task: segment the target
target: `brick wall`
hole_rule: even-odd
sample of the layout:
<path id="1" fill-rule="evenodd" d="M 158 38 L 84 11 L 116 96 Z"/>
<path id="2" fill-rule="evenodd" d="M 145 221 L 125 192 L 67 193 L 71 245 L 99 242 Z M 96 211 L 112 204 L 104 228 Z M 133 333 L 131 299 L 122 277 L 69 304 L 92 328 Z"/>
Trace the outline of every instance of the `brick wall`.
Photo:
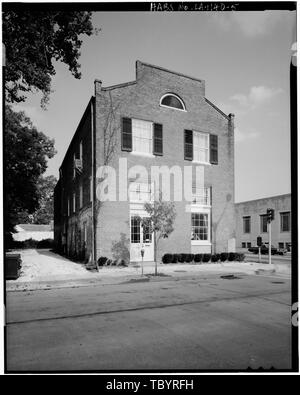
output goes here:
<path id="1" fill-rule="evenodd" d="M 218 165 L 205 165 L 205 186 L 212 186 L 212 208 L 213 250 L 217 252 L 228 251 L 228 240 L 235 237 L 234 180 L 234 132 L 229 120 L 208 103 L 204 96 L 205 90 L 205 81 L 190 78 L 137 62 L 137 79 L 134 83 L 110 88 L 103 88 L 100 83 L 96 83 L 96 168 L 107 162 L 105 151 L 107 130 L 114 130 L 115 147 L 113 156 L 110 157 L 108 163 L 118 171 L 118 157 L 127 158 L 128 162 L 128 168 L 135 165 L 143 165 L 150 171 L 151 165 L 168 166 L 178 165 L 182 168 L 186 165 L 195 166 L 192 162 L 184 160 L 184 152 L 183 137 L 184 129 L 190 129 L 218 135 L 219 151 L 219 160 Z M 121 151 L 121 133 L 120 124 L 122 116 L 156 122 L 163 124 L 163 132 L 164 152 L 163 156 L 150 158 Z M 129 242 L 129 203 L 104 202 L 98 214 L 97 225 L 97 256 L 103 255 L 111 256 L 113 242 L 122 239 L 122 233 Z M 176 202 L 176 208 L 177 214 L 174 231 L 168 239 L 163 240 L 160 247 L 159 256 L 166 252 L 191 252 L 191 216 L 185 210 L 186 202 Z M 162 96 L 170 92 L 179 95 L 186 105 L 187 112 L 178 111 L 174 109 L 161 107 L 159 103 Z"/>

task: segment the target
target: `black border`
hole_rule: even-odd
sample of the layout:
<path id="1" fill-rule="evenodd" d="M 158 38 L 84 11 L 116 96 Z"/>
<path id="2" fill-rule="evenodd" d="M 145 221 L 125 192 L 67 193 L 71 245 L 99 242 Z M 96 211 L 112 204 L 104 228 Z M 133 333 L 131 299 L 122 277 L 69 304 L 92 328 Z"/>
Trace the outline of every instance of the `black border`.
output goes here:
<path id="1" fill-rule="evenodd" d="M 282 10 L 292 11 L 296 9 L 297 3 L 288 1 L 272 2 L 223 2 L 134 2 L 128 3 L 124 2 L 94 3 L 89 2 L 57 3 L 46 2 L 42 3 L 20 3 L 2 2 L 2 12 L 9 10 L 23 10 L 40 11 L 49 7 L 54 10 L 67 10 L 106 11 L 127 12 L 139 11 L 154 12 L 166 12 L 170 9 L 174 12 L 188 11 L 179 6 L 184 5 L 190 11 L 198 12 L 217 11 L 214 7 L 226 4 L 226 8 L 222 10 L 231 12 L 246 11 Z M 21 371 L 7 370 L 7 356 L 6 341 L 7 337 L 6 326 L 4 326 L 4 373 L 9 374 L 83 374 L 90 373 L 103 374 L 99 381 L 105 382 L 114 380 L 121 381 L 140 381 L 142 385 L 148 383 L 156 374 L 165 373 L 173 373 L 177 375 L 169 375 L 157 376 L 157 379 L 168 380 L 192 380 L 196 383 L 203 380 L 202 376 L 191 375 L 195 373 L 284 373 L 299 372 L 298 339 L 298 327 L 291 325 L 292 339 L 292 369 L 260 369 L 212 370 L 183 369 L 179 370 L 106 370 L 73 370 Z M 298 175 L 297 166 L 298 162 L 297 139 L 297 67 L 291 63 L 290 68 L 290 103 L 291 139 L 291 177 L 292 221 L 292 304 L 298 302 L 298 191 Z M 6 303 L 5 264 L 3 265 L 4 285 L 3 289 L 4 295 L 4 307 Z M 164 9 L 153 11 L 150 4 L 165 5 Z M 3 101 L 2 108 L 5 115 L 5 91 L 3 87 L 2 97 Z M 2 67 L 2 85 L 4 88 L 5 74 L 5 67 Z M 129 376 L 115 375 L 117 373 L 134 373 L 139 376 L 133 375 Z M 3 188 L 3 213 L 6 203 L 4 187 Z M 5 118 L 3 115 L 2 126 L 4 131 Z M 3 263 L 5 255 L 5 245 L 3 245 Z M 5 152 L 3 148 L 3 163 L 5 163 Z M 103 386 L 101 390 L 112 392 Z M 2 175 L 4 180 L 4 166 L 2 167 Z M 200 389 L 201 383 L 193 389 Z M 142 387 L 139 391 L 150 390 Z M 180 373 L 190 373 L 190 375 L 185 374 L 181 376 Z M 4 148 L 4 134 L 2 140 Z M 3 236 L 4 234 L 4 220 L 3 222 Z M 137 374 L 148 374 L 143 376 Z"/>

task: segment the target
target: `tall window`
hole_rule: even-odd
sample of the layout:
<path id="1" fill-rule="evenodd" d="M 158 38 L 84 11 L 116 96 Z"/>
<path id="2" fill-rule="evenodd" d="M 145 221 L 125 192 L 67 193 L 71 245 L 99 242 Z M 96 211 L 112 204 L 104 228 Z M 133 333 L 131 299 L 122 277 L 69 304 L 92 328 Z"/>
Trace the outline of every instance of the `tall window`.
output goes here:
<path id="1" fill-rule="evenodd" d="M 191 240 L 196 241 L 202 241 L 207 240 L 208 242 L 209 236 L 209 235 L 208 213 L 192 213 L 192 225 Z"/>
<path id="2" fill-rule="evenodd" d="M 209 162 L 209 135 L 210 134 L 193 131 L 193 159 L 198 162 L 207 163 Z"/>
<path id="3" fill-rule="evenodd" d="M 138 216 L 135 216 L 131 217 L 131 243 L 140 243 L 140 217 Z"/>
<path id="4" fill-rule="evenodd" d="M 167 94 L 163 96 L 160 101 L 160 105 L 164 107 L 171 107 L 175 109 L 185 111 L 185 107 L 184 103 L 181 98 L 176 95 L 172 94 Z"/>
<path id="5" fill-rule="evenodd" d="M 243 217 L 243 233 L 250 233 L 251 231 L 251 217 L 249 216 L 245 216 L 247 217 Z"/>
<path id="6" fill-rule="evenodd" d="M 132 122 L 132 141 L 133 145 L 132 148 L 133 152 L 152 154 L 152 122 L 150 122 L 139 120 L 133 119 Z"/>
<path id="7" fill-rule="evenodd" d="M 267 222 L 268 218 L 267 215 L 261 215 L 260 218 L 260 223 L 261 233 L 267 233 L 268 231 L 267 223 L 269 222 Z"/>
<path id="8" fill-rule="evenodd" d="M 289 232 L 290 230 L 290 212 L 283 212 L 285 213 L 280 213 L 280 228 L 281 232 Z"/>

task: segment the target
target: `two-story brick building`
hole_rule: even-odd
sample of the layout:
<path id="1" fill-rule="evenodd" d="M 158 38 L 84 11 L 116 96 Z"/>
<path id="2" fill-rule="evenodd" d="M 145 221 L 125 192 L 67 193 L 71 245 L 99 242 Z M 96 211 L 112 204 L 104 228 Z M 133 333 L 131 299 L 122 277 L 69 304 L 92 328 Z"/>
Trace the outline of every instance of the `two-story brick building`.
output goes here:
<path id="1" fill-rule="evenodd" d="M 165 181 L 161 177 L 155 182 L 148 177 L 155 166 L 170 172 L 171 199 L 177 212 L 173 233 L 161 242 L 158 253 L 159 259 L 165 252 L 184 253 L 235 251 L 234 161 L 234 114 L 226 115 L 205 97 L 205 81 L 138 61 L 136 61 L 136 81 L 103 88 L 101 81 L 95 80 L 95 93 L 88 105 L 68 149 L 60 169 L 60 177 L 55 190 L 55 239 L 59 249 L 71 256 L 75 255 L 83 259 L 104 256 L 112 258 L 122 257 L 132 261 L 139 261 L 142 242 L 145 250 L 145 260 L 153 260 L 153 239 L 145 227 L 141 226 L 140 218 L 147 217 L 144 207 L 144 201 L 153 200 L 156 193 L 160 191 Z M 109 165 L 114 171 L 116 179 L 115 185 L 117 198 L 110 201 L 99 201 L 99 191 L 104 180 L 98 168 Z M 181 187 L 178 182 L 187 167 L 193 169 L 193 178 L 190 186 L 193 190 L 193 199 L 189 201 L 174 197 Z M 196 186 L 198 174 L 202 174 L 201 187 Z M 140 166 L 147 171 L 142 174 L 136 166 Z M 126 197 L 129 184 L 128 200 L 124 198 L 124 187 Z M 134 173 L 139 173 L 140 177 L 133 177 Z M 127 175 L 128 185 L 123 182 Z M 196 174 L 196 168 L 203 170 Z"/>

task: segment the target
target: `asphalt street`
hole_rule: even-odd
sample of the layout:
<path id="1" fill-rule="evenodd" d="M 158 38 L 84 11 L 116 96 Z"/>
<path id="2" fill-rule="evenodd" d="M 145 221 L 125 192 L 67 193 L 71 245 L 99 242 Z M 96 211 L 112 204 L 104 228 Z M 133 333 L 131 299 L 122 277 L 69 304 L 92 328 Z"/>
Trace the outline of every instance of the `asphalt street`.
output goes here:
<path id="1" fill-rule="evenodd" d="M 239 275 L 234 279 L 222 279 L 218 273 L 208 276 L 204 274 L 187 279 L 173 279 L 165 278 L 149 282 L 129 282 L 117 285 L 94 285 L 80 287 L 7 293 L 6 314 L 6 363 L 7 371 L 42 371 L 95 370 L 99 371 L 154 370 L 239 370 L 264 368 L 291 369 L 291 318 L 290 279 L 286 276 L 271 276 Z"/>

